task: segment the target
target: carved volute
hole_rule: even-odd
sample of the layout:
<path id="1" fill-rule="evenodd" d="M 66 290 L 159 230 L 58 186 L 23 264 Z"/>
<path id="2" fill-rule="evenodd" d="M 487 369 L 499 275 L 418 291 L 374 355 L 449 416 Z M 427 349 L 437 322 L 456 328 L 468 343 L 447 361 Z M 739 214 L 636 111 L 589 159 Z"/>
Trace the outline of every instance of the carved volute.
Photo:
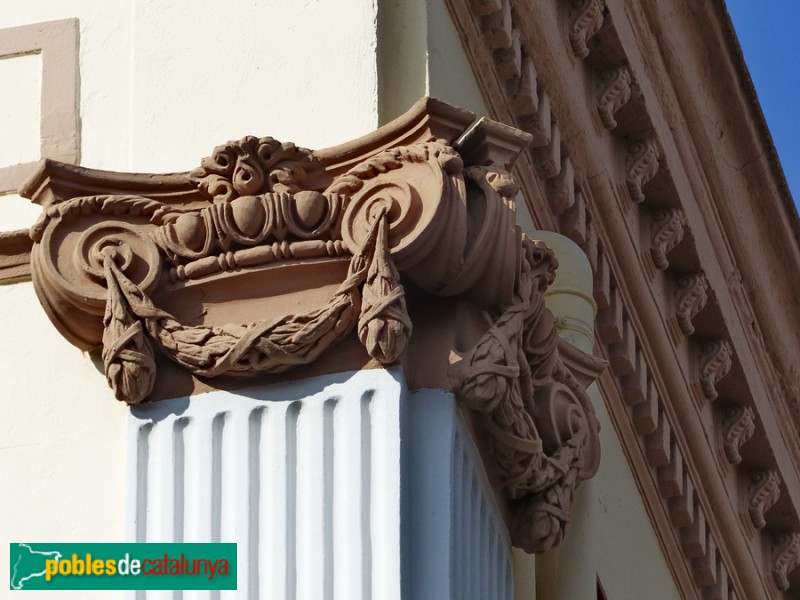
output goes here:
<path id="1" fill-rule="evenodd" d="M 452 345 L 443 370 L 456 397 L 476 415 L 477 425 L 488 438 L 486 463 L 498 473 L 512 510 L 512 541 L 530 552 L 545 552 L 562 539 L 576 485 L 595 474 L 599 458 L 598 425 L 585 389 L 603 368 L 600 362 L 558 339 L 554 319 L 542 299 L 558 263 L 545 243 L 527 238 L 514 223 L 517 186 L 508 171 L 531 136 L 485 119 L 475 123 L 472 113 L 424 98 L 402 117 L 365 137 L 328 150 L 311 151 L 269 138 L 249 137 L 220 146 L 191 173 L 168 175 L 110 173 L 46 161 L 22 191 L 46 209 L 31 231 L 33 280 L 41 302 L 59 332 L 82 350 L 101 348 L 106 377 L 117 398 L 130 404 L 153 400 L 164 368 L 207 381 L 280 372 L 316 362 L 356 339 L 375 366 L 423 360 L 408 354 L 415 322 L 407 297 L 451 299 L 452 306 L 470 306 L 473 334 L 455 335 L 471 347 Z"/>

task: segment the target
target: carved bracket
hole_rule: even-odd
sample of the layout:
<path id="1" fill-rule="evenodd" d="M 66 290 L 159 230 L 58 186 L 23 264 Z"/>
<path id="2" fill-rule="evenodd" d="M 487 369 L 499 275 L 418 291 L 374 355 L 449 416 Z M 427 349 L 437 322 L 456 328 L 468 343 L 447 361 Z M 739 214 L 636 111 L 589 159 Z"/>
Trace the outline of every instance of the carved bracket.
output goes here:
<path id="1" fill-rule="evenodd" d="M 748 511 L 753 524 L 758 529 L 763 529 L 766 525 L 765 513 L 777 502 L 780 496 L 780 479 L 776 471 L 771 470 L 757 472 L 751 475 L 748 491 Z"/>
<path id="2" fill-rule="evenodd" d="M 776 585 L 779 590 L 784 592 L 789 589 L 790 585 L 788 575 L 800 565 L 800 533 L 796 532 L 781 533 L 774 537 L 773 555 L 772 558 L 772 574 Z"/>
<path id="3" fill-rule="evenodd" d="M 673 335 L 675 342 L 680 334 L 691 336 L 695 330 L 692 320 L 705 306 L 708 300 L 708 295 L 707 291 L 708 285 L 705 275 L 701 273 L 693 273 L 679 276 L 674 281 L 674 293 L 675 321 L 677 328 Z"/>
<path id="4" fill-rule="evenodd" d="M 655 212 L 653 216 L 650 253 L 657 269 L 666 270 L 669 265 L 667 258 L 668 253 L 677 246 L 683 238 L 686 221 L 683 212 L 679 209 L 663 209 Z"/>
<path id="5" fill-rule="evenodd" d="M 705 343 L 700 347 L 699 368 L 699 382 L 703 393 L 708 400 L 715 400 L 718 395 L 716 388 L 717 383 L 728 374 L 732 365 L 732 349 L 730 344 L 727 340 L 717 339 Z"/>
<path id="6" fill-rule="evenodd" d="M 529 552 L 542 553 L 561 542 L 569 518 L 574 491 L 579 483 L 595 474 L 599 461 L 599 426 L 584 386 L 576 377 L 577 372 L 589 373 L 589 382 L 600 375 L 606 364 L 581 353 L 558 339 L 553 314 L 545 307 L 543 294 L 553 279 L 557 262 L 552 252 L 543 243 L 525 239 L 521 271 L 512 305 L 504 311 L 474 347 L 453 363 L 450 374 L 457 396 L 471 408 L 487 416 L 482 422 L 490 434 L 492 456 L 502 475 L 507 493 L 514 500 L 513 517 L 519 526 L 512 528 L 514 544 Z"/>
<path id="7" fill-rule="evenodd" d="M 603 124 L 607 129 L 612 130 L 618 126 L 614 115 L 631 99 L 631 95 L 638 90 L 629 69 L 625 65 L 604 70 L 600 75 L 600 80 L 598 85 L 597 110 Z"/>
<path id="8" fill-rule="evenodd" d="M 626 184 L 634 202 L 639 203 L 643 202 L 645 198 L 642 188 L 658 173 L 660 152 L 655 138 L 643 141 L 635 142 L 629 146 L 625 164 L 626 171 L 625 176 Z"/>
<path id="9" fill-rule="evenodd" d="M 57 328 L 74 344 L 86 350 L 100 346 L 107 379 L 117 398 L 131 404 L 148 400 L 165 361 L 201 378 L 274 373 L 313 362 L 348 337 L 356 337 L 373 361 L 387 365 L 401 360 L 413 331 L 403 282 L 428 295 L 458 298 L 483 312 L 482 322 L 499 315 L 476 345 L 450 368 L 454 391 L 462 402 L 481 414 L 492 441 L 492 460 L 501 474 L 513 510 L 515 543 L 529 551 L 543 552 L 561 540 L 576 486 L 595 473 L 599 461 L 598 424 L 585 390 L 605 365 L 558 339 L 552 314 L 544 306 L 543 296 L 557 266 L 552 252 L 542 243 L 527 239 L 515 224 L 514 199 L 518 189 L 508 170 L 531 136 L 485 119 L 474 124 L 471 113 L 425 98 L 407 114 L 365 138 L 331 149 L 314 152 L 268 138 L 249 137 L 220 146 L 191 173 L 165 176 L 108 173 L 48 162 L 25 188 L 46 210 L 31 231 L 33 280 L 40 300 Z M 220 296 L 223 303 L 247 302 L 247 323 L 218 321 L 211 299 Z M 291 293 L 319 299 L 302 310 L 266 301 Z M 294 275 L 303 269 L 321 267 L 323 274 L 310 281 Z M 326 282 L 326 294 L 309 293 Z"/>
<path id="10" fill-rule="evenodd" d="M 573 8 L 570 17 L 569 39 L 574 53 L 579 58 L 585 58 L 589 53 L 588 41 L 602 28 L 605 16 L 605 0 L 573 0 Z"/>

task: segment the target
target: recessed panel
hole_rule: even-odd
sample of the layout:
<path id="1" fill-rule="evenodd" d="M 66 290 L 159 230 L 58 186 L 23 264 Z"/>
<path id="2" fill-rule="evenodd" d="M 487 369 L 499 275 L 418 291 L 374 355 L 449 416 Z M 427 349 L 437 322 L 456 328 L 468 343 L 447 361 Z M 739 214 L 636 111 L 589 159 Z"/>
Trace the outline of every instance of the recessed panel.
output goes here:
<path id="1" fill-rule="evenodd" d="M 40 127 L 42 68 L 41 55 L 36 54 L 8 57 L 0 57 L 0 109 L 0 167 L 39 160 L 40 154 Z"/>

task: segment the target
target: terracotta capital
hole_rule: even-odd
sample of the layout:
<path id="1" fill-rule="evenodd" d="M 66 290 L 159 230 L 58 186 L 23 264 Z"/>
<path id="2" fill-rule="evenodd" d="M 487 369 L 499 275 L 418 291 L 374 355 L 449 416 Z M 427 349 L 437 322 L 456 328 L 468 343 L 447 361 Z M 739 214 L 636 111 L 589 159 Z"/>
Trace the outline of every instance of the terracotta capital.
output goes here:
<path id="1" fill-rule="evenodd" d="M 558 339 L 553 316 L 542 301 L 558 262 L 543 242 L 528 239 L 515 224 L 515 198 L 518 188 L 508 169 L 530 140 L 529 134 L 484 119 L 476 122 L 469 112 L 426 98 L 397 120 L 367 136 L 331 149 L 312 151 L 266 137 L 248 137 L 219 146 L 190 173 L 167 175 L 109 173 L 46 160 L 22 191 L 46 209 L 32 230 L 32 277 L 41 302 L 59 332 L 82 350 L 101 347 L 106 376 L 117 398 L 130 404 L 150 400 L 165 363 L 206 381 L 281 372 L 334 354 L 333 347 L 356 337 L 373 362 L 383 366 L 403 359 L 414 327 L 406 301 L 409 285 L 417 297 L 448 298 L 471 307 L 484 329 L 471 349 L 452 348 L 449 378 L 459 400 L 482 416 L 479 421 L 491 440 L 488 459 L 499 474 L 519 525 L 513 533 L 514 542 L 530 551 L 545 551 L 561 540 L 576 485 L 596 472 L 599 455 L 596 418 L 584 389 L 602 370 L 600 362 Z"/>

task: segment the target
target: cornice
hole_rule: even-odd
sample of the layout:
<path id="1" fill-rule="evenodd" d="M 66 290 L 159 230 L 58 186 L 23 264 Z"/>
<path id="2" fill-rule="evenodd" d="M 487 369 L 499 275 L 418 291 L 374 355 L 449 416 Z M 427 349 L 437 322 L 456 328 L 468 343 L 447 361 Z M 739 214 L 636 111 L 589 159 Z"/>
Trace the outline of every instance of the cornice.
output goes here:
<path id="1" fill-rule="evenodd" d="M 598 339 L 612 369 L 603 380 L 604 394 L 680 589 L 684 597 L 781 597 L 796 563 L 792 544 L 778 544 L 784 531 L 797 529 L 797 435 L 784 406 L 795 395 L 791 383 L 774 385 L 792 371 L 771 365 L 761 329 L 781 311 L 755 311 L 740 279 L 732 278 L 738 267 L 756 277 L 751 254 L 763 259 L 769 254 L 738 238 L 740 227 L 714 215 L 725 187 L 718 178 L 730 177 L 728 184 L 749 190 L 743 175 L 715 174 L 715 155 L 675 98 L 675 86 L 689 99 L 696 89 L 712 89 L 682 72 L 681 53 L 693 46 L 677 39 L 670 47 L 671 65 L 664 67 L 657 45 L 689 29 L 705 40 L 712 55 L 726 52 L 706 30 L 718 31 L 717 18 L 698 5 L 647 3 L 645 7 L 609 0 L 516 2 L 474 3 L 452 0 L 448 3 L 489 108 L 498 119 L 509 115 L 534 137 L 530 153 L 540 179 L 525 195 L 536 220 L 552 222 L 586 251 L 594 270 Z M 787 492 L 765 508 L 759 544 L 752 543 L 752 524 L 742 525 L 753 471 L 778 473 Z M 496 64 L 496 49 L 486 45 L 480 34 L 485 20 L 508 5 L 507 40 L 519 40 L 519 72 Z M 775 214 L 776 231 L 788 253 L 788 268 L 796 271 L 797 239 L 790 231 L 786 214 Z M 523 85 L 536 93 L 539 108 L 526 115 L 513 114 L 514 96 Z M 748 122 L 749 116 L 733 102 L 726 123 Z M 773 174 L 765 171 L 766 189 L 780 196 Z M 750 137 L 727 141 L 746 155 Z M 658 11 L 680 14 L 680 21 L 664 16 Z M 758 293 L 773 294 L 771 283 Z M 537 74 L 533 81 L 522 72 Z"/>
<path id="2" fill-rule="evenodd" d="M 397 120 L 367 136 L 330 149 L 313 151 L 266 137 L 248 137 L 223 144 L 189 173 L 164 175 L 111 173 L 46 161 L 22 190 L 45 209 L 30 231 L 32 278 L 38 297 L 56 328 L 80 349 L 100 349 L 106 378 L 117 399 L 132 404 L 154 400 L 159 382 L 189 376 L 215 385 L 217 379 L 268 376 L 320 361 L 357 342 L 373 367 L 401 363 L 415 374 L 429 361 L 439 362 L 439 379 L 473 415 L 485 443 L 484 460 L 504 491 L 513 543 L 529 552 L 545 552 L 562 541 L 576 486 L 596 473 L 599 460 L 598 424 L 586 390 L 606 365 L 560 339 L 544 296 L 557 268 L 556 256 L 543 242 L 527 238 L 516 225 L 514 200 L 519 188 L 508 170 L 531 139 L 526 133 L 431 99 L 423 99 Z M 442 343 L 418 356 L 408 350 L 414 328 L 427 325 L 408 304 L 447 301 L 444 320 L 450 328 Z M 421 331 L 415 338 L 431 339 L 438 333 Z"/>

